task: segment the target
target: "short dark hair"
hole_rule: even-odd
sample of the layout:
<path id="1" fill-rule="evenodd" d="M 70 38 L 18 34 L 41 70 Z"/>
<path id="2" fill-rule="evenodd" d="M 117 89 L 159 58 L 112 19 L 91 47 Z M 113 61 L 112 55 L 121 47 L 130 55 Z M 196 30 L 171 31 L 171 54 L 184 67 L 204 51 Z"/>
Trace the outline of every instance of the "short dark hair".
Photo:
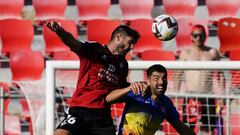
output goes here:
<path id="1" fill-rule="evenodd" d="M 160 64 L 157 64 L 153 65 L 147 69 L 147 77 L 149 78 L 152 74 L 154 72 L 161 72 L 165 73 L 166 77 L 167 75 L 167 69 L 165 67 Z"/>
<path id="2" fill-rule="evenodd" d="M 140 34 L 135 30 L 126 25 L 119 25 L 118 27 L 113 30 L 115 31 L 113 31 L 111 36 L 111 40 L 119 33 L 132 37 L 135 41 L 136 43 L 140 37 Z"/>

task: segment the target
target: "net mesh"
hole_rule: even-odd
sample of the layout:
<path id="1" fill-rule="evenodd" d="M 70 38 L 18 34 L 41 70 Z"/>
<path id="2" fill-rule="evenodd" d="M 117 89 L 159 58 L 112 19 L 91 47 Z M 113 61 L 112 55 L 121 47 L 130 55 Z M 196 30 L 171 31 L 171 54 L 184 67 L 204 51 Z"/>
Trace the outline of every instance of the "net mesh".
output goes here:
<path id="1" fill-rule="evenodd" d="M 209 87 L 213 87 L 213 92 L 207 93 L 200 93 L 204 95 L 196 96 L 196 94 L 192 96 L 186 95 L 190 93 L 183 94 L 186 92 L 187 85 L 186 83 L 187 79 L 185 76 L 179 77 L 181 76 L 173 77 L 176 76 L 174 69 L 170 71 L 168 75 L 169 82 L 168 87 L 167 95 L 170 96 L 174 104 L 178 110 L 180 114 L 182 121 L 185 114 L 188 120 L 195 119 L 195 126 L 194 130 L 198 133 L 202 124 L 200 120 L 200 116 L 205 115 L 209 117 L 213 115 L 223 124 L 219 124 L 211 125 L 219 128 L 215 128 L 215 132 L 217 132 L 221 134 L 220 130 L 225 133 L 227 128 L 226 125 L 227 121 L 230 121 L 231 128 L 230 129 L 231 134 L 239 131 L 240 125 L 240 104 L 239 99 L 230 99 L 230 104 L 226 106 L 226 103 L 222 106 L 218 106 L 218 104 L 211 104 L 207 102 L 200 104 L 198 102 L 199 99 L 205 97 L 206 95 L 213 94 L 216 100 L 219 95 L 219 81 L 217 75 L 217 71 L 208 71 L 208 74 L 200 79 L 200 83 L 205 85 L 200 89 L 208 89 Z M 26 82 L 18 82 L 26 98 L 29 105 L 32 123 L 33 135 L 40 135 L 45 134 L 45 83 L 45 79 L 42 79 L 38 81 Z M 69 97 L 73 94 L 77 79 L 76 72 L 69 71 L 65 71 L 60 74 L 60 72 L 56 72 L 56 89 L 57 95 L 56 100 L 59 106 L 56 110 L 55 114 L 56 118 L 56 125 L 60 122 L 63 117 L 69 102 Z M 238 94 L 240 90 L 239 79 L 239 72 L 236 78 L 236 71 L 233 77 L 232 71 L 224 70 L 225 83 L 224 84 L 226 88 L 225 91 L 227 91 L 231 94 L 234 95 Z M 123 113 L 124 104 L 113 104 L 111 110 L 115 125 L 118 127 L 121 117 L 122 111 Z M 129 82 L 144 80 L 146 76 L 143 70 L 135 71 L 129 74 Z M 170 126 L 168 122 L 164 121 L 161 125 L 162 127 L 157 134 L 176 134 L 176 131 Z M 219 112 L 215 114 L 201 114 L 201 109 L 199 109 L 204 106 L 214 106 L 214 108 Z M 176 78 L 180 80 L 182 83 L 180 90 L 176 91 L 174 88 L 174 81 L 177 81 Z M 226 114 L 227 109 L 230 109 L 231 117 L 228 118 Z M 136 72 L 138 77 L 134 79 L 135 74 Z M 226 97 L 222 100 L 226 102 Z M 195 100 L 190 101 L 191 98 Z M 188 109 L 183 110 L 184 107 Z"/>

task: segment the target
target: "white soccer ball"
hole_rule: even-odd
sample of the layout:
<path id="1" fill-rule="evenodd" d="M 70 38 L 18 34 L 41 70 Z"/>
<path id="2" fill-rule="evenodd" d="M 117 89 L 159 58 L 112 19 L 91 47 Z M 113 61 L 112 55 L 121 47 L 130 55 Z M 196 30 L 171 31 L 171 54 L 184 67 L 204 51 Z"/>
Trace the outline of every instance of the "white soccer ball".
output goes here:
<path id="1" fill-rule="evenodd" d="M 178 31 L 178 27 L 177 20 L 173 17 L 169 15 L 163 14 L 164 15 L 160 15 L 156 17 L 153 21 L 152 26 L 152 31 L 155 36 L 156 37 L 161 40 L 163 41 L 167 41 L 172 39 L 176 36 Z"/>

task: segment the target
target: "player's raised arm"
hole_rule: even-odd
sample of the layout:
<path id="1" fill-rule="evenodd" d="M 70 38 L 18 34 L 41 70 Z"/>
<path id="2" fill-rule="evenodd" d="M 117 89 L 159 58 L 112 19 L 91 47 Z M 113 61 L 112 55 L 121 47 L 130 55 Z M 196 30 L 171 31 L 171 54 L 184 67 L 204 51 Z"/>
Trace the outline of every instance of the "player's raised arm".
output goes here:
<path id="1" fill-rule="evenodd" d="M 39 25 L 48 27 L 51 30 L 57 34 L 58 36 L 64 43 L 65 44 L 73 51 L 76 52 L 80 51 L 82 47 L 82 42 L 81 42 L 74 38 L 72 34 L 68 32 L 61 27 L 60 24 L 54 21 L 44 21 L 46 20 L 39 22 Z"/>

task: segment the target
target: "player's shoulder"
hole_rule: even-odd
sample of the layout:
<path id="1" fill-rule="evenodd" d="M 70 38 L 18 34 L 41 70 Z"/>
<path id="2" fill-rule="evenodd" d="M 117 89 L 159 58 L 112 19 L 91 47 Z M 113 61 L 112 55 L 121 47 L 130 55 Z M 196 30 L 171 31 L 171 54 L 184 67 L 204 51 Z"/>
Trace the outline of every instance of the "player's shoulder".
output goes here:
<path id="1" fill-rule="evenodd" d="M 165 104 L 170 105 L 168 104 L 173 104 L 171 99 L 167 96 L 166 95 L 162 95 L 161 99 L 163 100 Z"/>

